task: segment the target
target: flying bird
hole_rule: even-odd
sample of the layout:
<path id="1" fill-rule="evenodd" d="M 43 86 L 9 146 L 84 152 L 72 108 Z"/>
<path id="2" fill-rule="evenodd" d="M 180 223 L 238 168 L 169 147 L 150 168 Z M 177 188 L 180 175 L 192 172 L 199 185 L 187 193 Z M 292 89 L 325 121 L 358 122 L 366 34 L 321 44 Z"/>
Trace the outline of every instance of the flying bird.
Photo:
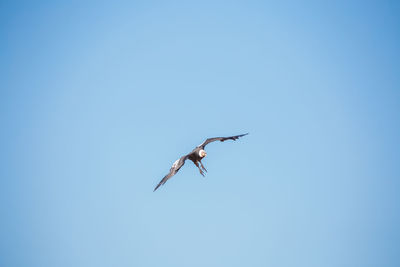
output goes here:
<path id="1" fill-rule="evenodd" d="M 174 162 L 168 174 L 164 176 L 164 177 L 155 188 L 154 191 L 156 191 L 160 186 L 165 184 L 170 178 L 176 174 L 185 163 L 187 159 L 191 160 L 196 166 L 199 170 L 201 175 L 204 176 L 204 171 L 207 172 L 206 168 L 203 165 L 201 161 L 207 154 L 204 149 L 206 145 L 212 142 L 217 141 L 223 142 L 227 140 L 234 140 L 234 141 L 240 137 L 247 135 L 249 133 L 239 135 L 227 137 L 219 137 L 209 138 L 195 148 L 188 154 L 181 157 Z"/>

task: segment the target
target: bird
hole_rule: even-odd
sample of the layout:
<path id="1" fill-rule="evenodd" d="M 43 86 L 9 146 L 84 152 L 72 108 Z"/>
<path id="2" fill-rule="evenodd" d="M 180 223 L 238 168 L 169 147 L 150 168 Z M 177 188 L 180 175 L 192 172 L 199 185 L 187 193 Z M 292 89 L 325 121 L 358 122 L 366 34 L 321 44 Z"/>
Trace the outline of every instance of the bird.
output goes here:
<path id="1" fill-rule="evenodd" d="M 201 175 L 204 177 L 204 171 L 207 172 L 206 168 L 204 166 L 201 161 L 207 154 L 205 150 L 204 150 L 206 145 L 212 142 L 217 141 L 223 142 L 227 140 L 232 140 L 236 141 L 239 138 L 249 134 L 248 133 L 234 136 L 224 137 L 216 137 L 207 139 L 202 143 L 196 147 L 188 154 L 181 157 L 175 161 L 172 165 L 168 174 L 163 177 L 163 178 L 154 189 L 153 192 L 157 190 L 161 185 L 163 185 L 181 169 L 187 159 L 191 160 L 196 166 L 199 170 Z"/>

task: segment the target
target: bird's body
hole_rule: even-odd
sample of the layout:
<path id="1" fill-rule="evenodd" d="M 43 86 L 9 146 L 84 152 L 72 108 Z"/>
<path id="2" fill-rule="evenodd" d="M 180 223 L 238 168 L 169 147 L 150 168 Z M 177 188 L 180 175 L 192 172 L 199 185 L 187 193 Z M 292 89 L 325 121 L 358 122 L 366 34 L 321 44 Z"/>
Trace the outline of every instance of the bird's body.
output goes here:
<path id="1" fill-rule="evenodd" d="M 201 144 L 195 148 L 188 154 L 183 156 L 174 162 L 171 168 L 169 173 L 165 176 L 155 188 L 154 191 L 156 190 L 162 185 L 166 183 L 166 181 L 176 174 L 184 164 L 186 160 L 187 159 L 191 160 L 196 166 L 199 170 L 201 175 L 204 176 L 204 172 L 203 171 L 207 172 L 201 161 L 207 154 L 204 149 L 206 145 L 210 143 L 215 141 L 219 141 L 223 142 L 226 140 L 234 140 L 234 141 L 240 137 L 247 135 L 248 133 L 240 135 L 227 137 L 221 137 L 209 138 L 207 139 Z"/>
<path id="2" fill-rule="evenodd" d="M 189 159 L 194 162 L 201 161 L 201 159 L 205 157 L 206 154 L 204 154 L 203 154 L 203 151 L 205 152 L 203 149 L 199 147 L 197 147 L 189 154 L 188 155 L 188 159 Z M 200 156 L 201 153 L 203 156 Z"/>

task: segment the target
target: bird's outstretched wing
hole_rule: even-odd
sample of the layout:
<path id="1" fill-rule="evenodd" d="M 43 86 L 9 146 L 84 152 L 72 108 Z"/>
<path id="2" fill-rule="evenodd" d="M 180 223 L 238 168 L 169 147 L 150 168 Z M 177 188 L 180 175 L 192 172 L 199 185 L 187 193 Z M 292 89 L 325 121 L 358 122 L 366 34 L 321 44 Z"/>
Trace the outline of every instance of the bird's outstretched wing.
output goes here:
<path id="1" fill-rule="evenodd" d="M 187 159 L 189 155 L 184 155 L 186 156 L 183 156 L 174 162 L 171 168 L 170 169 L 169 173 L 165 176 L 164 177 L 155 188 L 153 192 L 157 190 L 160 186 L 166 183 L 168 179 L 169 179 L 176 174 L 179 170 L 184 164 L 186 159 Z"/>
<path id="2" fill-rule="evenodd" d="M 219 141 L 224 142 L 226 140 L 235 140 L 239 138 L 240 137 L 247 135 L 248 133 L 244 134 L 238 135 L 235 136 L 225 137 L 220 137 L 210 138 L 206 139 L 203 143 L 198 146 L 199 147 L 201 147 L 203 149 L 208 144 L 215 141 Z"/>

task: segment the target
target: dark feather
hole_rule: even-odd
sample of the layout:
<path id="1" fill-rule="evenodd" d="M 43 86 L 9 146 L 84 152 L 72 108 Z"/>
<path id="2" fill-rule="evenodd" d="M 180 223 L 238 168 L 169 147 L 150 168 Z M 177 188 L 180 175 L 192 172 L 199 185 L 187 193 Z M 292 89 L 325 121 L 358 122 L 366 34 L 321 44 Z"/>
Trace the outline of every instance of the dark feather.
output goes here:
<path id="1" fill-rule="evenodd" d="M 238 135 L 235 136 L 225 137 L 220 137 L 210 138 L 206 139 L 203 143 L 198 146 L 199 147 L 201 147 L 203 149 L 208 144 L 215 141 L 219 141 L 224 142 L 226 140 L 234 140 L 234 141 L 240 137 L 247 135 L 248 133 L 244 134 Z"/>
<path id="2" fill-rule="evenodd" d="M 174 163 L 170 169 L 170 172 L 165 176 L 164 177 L 155 188 L 153 191 L 153 192 L 157 190 L 160 186 L 166 183 L 168 179 L 169 179 L 176 174 L 183 165 L 184 165 L 185 161 L 188 157 L 188 155 L 184 155 L 186 156 L 182 156 L 178 161 L 177 159 L 176 164 Z"/>

